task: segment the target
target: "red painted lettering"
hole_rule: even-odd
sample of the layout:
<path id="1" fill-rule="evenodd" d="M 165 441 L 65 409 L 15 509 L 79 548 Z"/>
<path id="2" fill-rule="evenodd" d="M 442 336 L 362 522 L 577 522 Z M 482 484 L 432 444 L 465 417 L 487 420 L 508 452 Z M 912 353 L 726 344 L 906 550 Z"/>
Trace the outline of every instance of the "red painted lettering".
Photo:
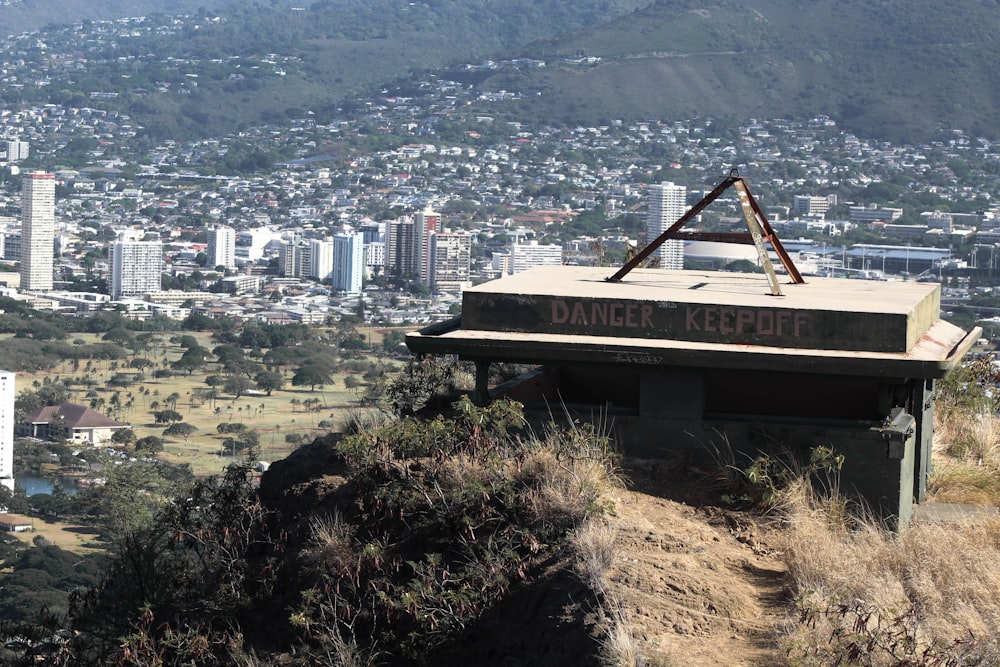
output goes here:
<path id="1" fill-rule="evenodd" d="M 752 310 L 740 309 L 737 312 L 736 317 L 737 321 L 735 333 L 740 334 L 750 331 L 755 319 L 755 315 Z"/>
<path id="2" fill-rule="evenodd" d="M 688 331 L 699 331 L 701 330 L 697 322 L 698 313 L 703 309 L 699 308 L 693 308 L 688 306 L 686 310 L 686 320 L 685 329 Z"/>
<path id="3" fill-rule="evenodd" d="M 776 335 L 780 336 L 783 335 L 783 331 L 788 331 L 784 327 L 785 324 L 791 321 L 791 313 L 788 311 L 778 311 L 776 318 L 777 326 L 776 331 Z"/>
<path id="4" fill-rule="evenodd" d="M 628 303 L 626 307 L 625 312 L 626 312 L 625 319 L 627 327 L 633 328 L 638 326 L 636 319 L 636 305 L 632 303 Z"/>
<path id="5" fill-rule="evenodd" d="M 651 305 L 643 305 L 641 311 L 641 328 L 653 328 L 653 324 L 651 319 L 652 311 L 653 310 Z"/>
<path id="6" fill-rule="evenodd" d="M 722 307 L 720 311 L 719 331 L 724 334 L 730 334 L 734 332 L 731 320 L 734 319 L 735 312 L 733 308 L 727 307 Z"/>
<path id="7" fill-rule="evenodd" d="M 717 332 L 716 318 L 715 317 L 718 313 L 718 307 L 705 307 L 704 327 L 704 331 L 709 332 Z"/>
<path id="8" fill-rule="evenodd" d="M 591 310 L 591 324 L 597 325 L 599 320 L 601 324 L 606 325 L 608 324 L 608 314 L 607 303 L 601 302 L 593 302 Z"/>
<path id="9" fill-rule="evenodd" d="M 586 316 L 584 307 L 581 302 L 576 302 L 573 308 L 569 324 L 586 326 L 587 324 Z"/>
<path id="10" fill-rule="evenodd" d="M 611 326 L 620 327 L 624 326 L 623 318 L 621 312 L 624 304 L 618 303 L 612 303 L 610 306 L 610 315 L 609 319 Z"/>
<path id="11" fill-rule="evenodd" d="M 775 327 L 775 319 L 773 311 L 760 310 L 757 314 L 757 329 L 756 333 L 759 335 L 773 335 Z"/>
<path id="12" fill-rule="evenodd" d="M 552 300 L 552 324 L 560 324 L 564 323 L 568 320 L 570 312 L 566 302 L 562 300 Z"/>
<path id="13" fill-rule="evenodd" d="M 794 337 L 800 337 L 803 328 L 807 325 L 809 321 L 809 317 L 808 313 L 796 313 L 794 321 Z"/>

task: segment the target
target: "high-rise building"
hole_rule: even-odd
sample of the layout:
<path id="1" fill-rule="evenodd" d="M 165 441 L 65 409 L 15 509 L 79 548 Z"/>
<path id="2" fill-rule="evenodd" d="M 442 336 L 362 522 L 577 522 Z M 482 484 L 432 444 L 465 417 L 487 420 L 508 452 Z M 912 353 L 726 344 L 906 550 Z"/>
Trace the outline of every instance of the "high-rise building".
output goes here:
<path id="1" fill-rule="evenodd" d="M 225 225 L 208 229 L 208 241 L 207 254 L 208 258 L 206 266 L 211 269 L 221 266 L 228 268 L 236 267 L 235 256 L 236 231 L 232 228 Z"/>
<path id="2" fill-rule="evenodd" d="M 312 275 L 312 248 L 310 244 L 304 241 L 297 235 L 292 241 L 282 241 L 279 250 L 279 273 L 284 277 L 304 278 Z"/>
<path id="3" fill-rule="evenodd" d="M 6 140 L 6 146 L 7 162 L 14 162 L 24 160 L 29 157 L 29 142 L 17 140 Z"/>
<path id="4" fill-rule="evenodd" d="M 563 247 L 556 244 L 540 244 L 536 241 L 530 241 L 525 244 L 515 244 L 510 247 L 509 269 L 511 274 L 520 273 L 536 266 L 553 265 L 561 265 L 563 261 Z"/>
<path id="5" fill-rule="evenodd" d="M 0 371 L 0 484 L 13 491 L 14 489 L 13 452 L 15 413 L 14 407 L 15 401 L 15 373 L 6 371 Z"/>
<path id="6" fill-rule="evenodd" d="M 385 264 L 387 276 L 411 280 L 419 279 L 420 275 L 419 266 L 419 256 L 420 242 L 413 219 L 405 217 L 388 223 L 386 231 Z"/>
<path id="7" fill-rule="evenodd" d="M 365 242 L 365 261 L 368 273 L 373 274 L 377 271 L 382 272 L 386 265 L 386 247 L 384 242 Z"/>
<path id="8" fill-rule="evenodd" d="M 335 243 L 324 239 L 313 239 L 309 241 L 310 257 L 310 270 L 309 277 L 322 281 L 330 279 L 334 271 L 335 263 Z"/>
<path id="9" fill-rule="evenodd" d="M 421 212 L 414 215 L 414 221 L 417 247 L 415 251 L 419 254 L 416 260 L 417 266 L 417 274 L 420 281 L 426 285 L 430 284 L 431 261 L 430 238 L 438 229 L 440 222 L 440 215 L 429 207 Z"/>
<path id="10" fill-rule="evenodd" d="M 22 239 L 20 273 L 20 285 L 22 290 L 40 292 L 52 290 L 53 281 L 54 232 L 55 200 L 55 174 L 41 172 L 24 174 L 22 185 Z"/>
<path id="11" fill-rule="evenodd" d="M 112 298 L 116 300 L 160 291 L 162 274 L 164 270 L 164 262 L 163 247 L 161 241 L 116 241 L 111 248 L 109 262 L 111 269 L 111 284 Z"/>
<path id="12" fill-rule="evenodd" d="M 647 220 L 647 243 L 654 240 L 682 217 L 686 211 L 686 187 L 669 182 L 650 185 L 648 197 L 649 205 Z M 684 248 L 683 241 L 679 239 L 668 239 L 653 253 L 653 257 L 659 257 L 661 269 L 683 269 L 684 257 Z"/>
<path id="13" fill-rule="evenodd" d="M 362 290 L 365 267 L 365 253 L 363 239 L 363 235 L 355 233 L 335 235 L 333 241 L 334 255 L 332 285 L 335 290 L 349 294 L 360 294 Z"/>
<path id="14" fill-rule="evenodd" d="M 439 293 L 460 293 L 471 284 L 470 274 L 472 235 L 467 232 L 438 232 L 431 235 L 431 263 L 430 286 L 433 291 Z"/>

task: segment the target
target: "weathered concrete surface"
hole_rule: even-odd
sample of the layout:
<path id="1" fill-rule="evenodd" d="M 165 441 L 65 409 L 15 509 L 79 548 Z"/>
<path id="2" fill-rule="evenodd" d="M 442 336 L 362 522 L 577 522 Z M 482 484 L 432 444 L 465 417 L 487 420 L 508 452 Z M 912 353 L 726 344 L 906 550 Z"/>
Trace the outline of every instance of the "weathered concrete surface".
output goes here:
<path id="1" fill-rule="evenodd" d="M 788 348 L 888 352 L 908 352 L 939 317 L 940 291 L 938 284 L 909 282 L 894 283 L 822 278 L 813 278 L 805 285 L 787 285 L 781 298 L 768 295 L 766 278 L 758 275 L 689 271 L 635 270 L 622 283 L 606 283 L 607 267 L 541 267 L 466 290 L 463 301 L 463 328 L 468 330 L 557 334 L 750 345 Z"/>

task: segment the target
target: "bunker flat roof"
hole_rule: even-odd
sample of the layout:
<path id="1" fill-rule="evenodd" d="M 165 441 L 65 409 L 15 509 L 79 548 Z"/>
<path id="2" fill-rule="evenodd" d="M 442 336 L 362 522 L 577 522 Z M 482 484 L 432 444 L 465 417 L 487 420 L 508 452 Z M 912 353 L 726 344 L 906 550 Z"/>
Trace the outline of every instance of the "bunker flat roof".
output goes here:
<path id="1" fill-rule="evenodd" d="M 783 296 L 771 296 L 764 275 L 698 271 L 634 270 L 619 284 L 604 280 L 614 270 L 602 267 L 558 267 L 538 268 L 471 288 L 463 296 L 463 328 L 470 330 L 605 336 L 721 343 L 735 343 L 811 349 L 907 352 L 939 318 L 940 288 L 936 283 L 866 281 L 830 278 L 811 278 L 805 285 L 782 284 Z"/>
<path id="2" fill-rule="evenodd" d="M 470 288 L 464 293 L 462 318 L 408 335 L 407 344 L 415 353 L 456 354 L 466 359 L 539 363 L 576 362 L 756 369 L 895 377 L 940 377 L 961 360 L 982 331 L 967 332 L 939 319 L 940 289 L 937 284 L 812 278 L 806 285 L 782 285 L 784 297 L 769 296 L 764 275 L 687 271 L 636 270 L 620 284 L 603 280 L 614 270 L 590 267 L 545 267 Z"/>

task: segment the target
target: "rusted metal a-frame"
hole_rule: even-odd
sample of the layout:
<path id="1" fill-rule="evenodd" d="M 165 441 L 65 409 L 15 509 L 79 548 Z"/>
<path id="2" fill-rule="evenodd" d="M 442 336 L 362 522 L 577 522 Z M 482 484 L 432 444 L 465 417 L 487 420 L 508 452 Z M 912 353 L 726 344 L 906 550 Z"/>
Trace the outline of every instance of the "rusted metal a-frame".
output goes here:
<path id="1" fill-rule="evenodd" d="M 748 244 L 755 245 L 762 266 L 767 276 L 772 296 L 783 296 L 765 244 L 771 245 L 793 283 L 802 285 L 805 281 L 781 243 L 738 170 L 732 169 L 728 177 L 684 214 L 680 219 L 644 248 L 607 281 L 618 282 L 669 239 L 694 240 Z M 729 186 L 736 189 L 748 228 L 749 233 L 680 232 L 682 227 L 722 194 Z"/>

